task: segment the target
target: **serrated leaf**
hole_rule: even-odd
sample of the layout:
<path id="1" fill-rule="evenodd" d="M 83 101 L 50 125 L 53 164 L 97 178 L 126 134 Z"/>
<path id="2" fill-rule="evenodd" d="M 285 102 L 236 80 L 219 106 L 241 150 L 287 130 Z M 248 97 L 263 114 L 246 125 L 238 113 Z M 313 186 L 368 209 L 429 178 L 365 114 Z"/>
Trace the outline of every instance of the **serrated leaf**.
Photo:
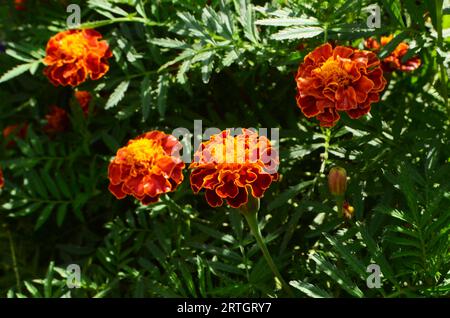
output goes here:
<path id="1" fill-rule="evenodd" d="M 151 107 L 152 95 L 151 96 L 152 89 L 151 84 L 151 80 L 150 76 L 146 75 L 141 83 L 140 94 L 141 99 L 141 103 L 143 119 L 145 120 L 148 118 L 150 111 Z"/>
<path id="2" fill-rule="evenodd" d="M 325 31 L 320 27 L 293 27 L 291 28 L 287 28 L 280 31 L 272 35 L 271 38 L 277 40 L 286 40 L 295 39 L 310 38 L 314 37 L 323 33 Z"/>
<path id="3" fill-rule="evenodd" d="M 167 103 L 168 83 L 168 79 L 169 79 L 168 75 L 164 74 L 165 75 L 161 75 L 158 79 L 158 89 L 157 100 L 158 110 L 161 117 L 164 117 L 166 111 L 167 105 L 166 101 Z"/>
<path id="4" fill-rule="evenodd" d="M 93 8 L 94 9 L 101 14 L 104 14 L 104 10 L 114 13 L 121 16 L 127 16 L 128 14 L 127 12 L 120 8 L 111 4 L 111 3 L 105 0 L 89 0 L 88 3 L 89 7 Z"/>
<path id="5" fill-rule="evenodd" d="M 177 40 L 179 39 L 161 38 L 154 38 L 156 39 L 151 39 L 150 42 L 151 43 L 162 47 L 176 49 L 184 49 L 188 47 L 187 43 L 183 41 Z"/>
<path id="6" fill-rule="evenodd" d="M 129 86 L 130 82 L 126 80 L 127 81 L 122 81 L 115 89 L 109 98 L 106 104 L 105 109 L 109 109 L 116 106 L 124 97 L 127 90 Z"/>
<path id="7" fill-rule="evenodd" d="M 5 73 L 0 77 L 0 83 L 2 83 L 12 79 L 20 75 L 29 70 L 33 65 L 33 63 L 25 63 L 27 64 L 23 64 L 16 66 Z"/>
<path id="8" fill-rule="evenodd" d="M 317 19 L 311 17 L 309 18 L 284 17 L 286 18 L 272 18 L 258 20 L 254 23 L 258 25 L 273 26 L 314 26 L 319 25 L 319 23 Z"/>

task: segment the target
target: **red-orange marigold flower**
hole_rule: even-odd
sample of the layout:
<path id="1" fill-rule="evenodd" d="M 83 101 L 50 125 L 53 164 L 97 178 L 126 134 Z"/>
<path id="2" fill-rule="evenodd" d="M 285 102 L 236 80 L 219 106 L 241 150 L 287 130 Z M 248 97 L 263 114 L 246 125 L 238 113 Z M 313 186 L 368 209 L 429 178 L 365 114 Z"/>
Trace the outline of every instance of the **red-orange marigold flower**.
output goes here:
<path id="1" fill-rule="evenodd" d="M 195 194 L 204 189 L 207 202 L 212 207 L 222 206 L 224 199 L 232 208 L 237 208 L 247 203 L 249 194 L 257 198 L 262 197 L 273 181 L 278 180 L 277 168 L 279 163 L 277 154 L 266 137 L 260 136 L 255 132 L 244 128 L 242 134 L 232 136 L 230 130 L 226 130 L 216 135 L 211 136 L 210 140 L 202 143 L 194 156 L 194 160 L 189 167 L 193 170 L 190 177 L 191 187 Z"/>
<path id="2" fill-rule="evenodd" d="M 28 128 L 28 123 L 21 123 L 23 124 L 18 124 L 10 125 L 4 128 L 3 131 L 3 136 L 5 139 L 9 139 L 11 135 L 17 137 L 21 139 L 25 139 L 27 134 Z M 11 140 L 7 143 L 7 147 L 11 147 L 15 145 L 15 140 Z"/>
<path id="3" fill-rule="evenodd" d="M 160 131 L 151 131 L 137 137 L 129 141 L 125 147 L 120 148 L 117 152 L 116 156 L 109 165 L 108 174 L 110 182 L 109 187 L 110 192 L 118 199 L 122 199 L 129 195 L 133 196 L 144 204 L 152 203 L 158 201 L 160 195 L 169 192 L 174 191 L 183 180 L 182 170 L 184 169 L 185 165 L 177 153 L 182 147 L 180 142 L 174 136 L 166 134 Z"/>
<path id="4" fill-rule="evenodd" d="M 50 134 L 58 133 L 67 130 L 68 127 L 70 122 L 69 119 L 67 112 L 62 108 L 56 106 L 52 106 L 50 111 L 45 117 L 47 121 L 47 123 L 44 127 L 44 131 Z"/>
<path id="5" fill-rule="evenodd" d="M 303 63 L 299 67 L 296 78 L 298 94 L 296 98 L 297 104 L 306 117 L 317 117 L 321 126 L 328 127 L 334 126 L 340 117 L 338 111 L 345 111 L 352 118 L 356 119 L 369 112 L 372 103 L 379 101 L 379 93 L 384 89 L 386 82 L 384 78 L 379 59 L 373 52 L 360 50 L 349 47 L 339 46 L 334 48 L 328 43 L 317 48 L 306 56 Z"/>
<path id="6" fill-rule="evenodd" d="M 88 114 L 89 110 L 89 105 L 92 98 L 92 97 L 89 91 L 76 91 L 75 93 L 75 97 L 80 105 L 80 106 L 82 109 L 85 116 Z"/>
<path id="7" fill-rule="evenodd" d="M 0 189 L 4 187 L 4 182 L 3 173 L 1 167 L 0 168 Z"/>
<path id="8" fill-rule="evenodd" d="M 76 86 L 88 79 L 96 80 L 102 77 L 109 69 L 108 58 L 113 56 L 106 41 L 101 40 L 102 35 L 96 31 L 91 29 L 84 29 L 82 30 L 70 30 L 61 32 L 52 37 L 47 43 L 46 54 L 44 62 L 47 66 L 43 72 L 55 86 L 59 85 L 68 86 L 66 85 Z"/>
<path id="9" fill-rule="evenodd" d="M 390 54 L 390 55 L 383 59 L 381 63 L 383 71 L 387 72 L 391 72 L 397 70 L 406 72 L 410 72 L 416 69 L 421 65 L 421 61 L 419 57 L 415 56 L 411 58 L 404 62 L 402 62 L 403 57 L 406 55 L 409 49 L 409 45 L 405 42 L 401 42 Z M 364 41 L 364 46 L 369 49 L 377 53 L 379 52 L 381 48 L 388 44 L 393 38 L 393 34 L 388 36 L 382 36 L 380 42 L 373 38 L 369 38 Z"/>

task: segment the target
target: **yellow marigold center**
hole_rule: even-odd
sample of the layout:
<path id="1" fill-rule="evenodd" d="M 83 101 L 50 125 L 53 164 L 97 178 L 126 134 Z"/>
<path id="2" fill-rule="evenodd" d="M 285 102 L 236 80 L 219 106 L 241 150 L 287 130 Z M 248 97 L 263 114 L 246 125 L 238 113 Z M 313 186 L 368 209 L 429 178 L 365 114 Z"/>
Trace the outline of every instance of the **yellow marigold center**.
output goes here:
<path id="1" fill-rule="evenodd" d="M 71 34 L 64 37 L 59 41 L 59 45 L 61 49 L 62 50 L 67 53 L 71 55 L 78 56 L 83 56 L 85 52 L 85 39 L 82 33 L 74 33 L 76 34 Z"/>
<path id="2" fill-rule="evenodd" d="M 350 77 L 347 72 L 343 67 L 342 62 L 331 57 L 325 61 L 322 65 L 312 71 L 317 74 L 327 83 L 347 84 Z"/>
<path id="3" fill-rule="evenodd" d="M 126 157 L 127 162 L 131 164 L 137 162 L 143 163 L 147 163 L 151 164 L 154 160 L 164 155 L 164 150 L 160 144 L 152 140 L 144 138 L 133 140 L 127 147 L 127 159 Z"/>
<path id="4" fill-rule="evenodd" d="M 252 163 L 256 162 L 258 153 L 256 150 L 257 144 L 257 138 L 247 138 L 227 136 L 227 138 L 223 139 L 221 138 L 212 142 L 207 146 L 212 156 L 217 163 L 234 164 L 242 164 L 251 162 Z M 252 151 L 251 148 L 253 149 L 256 151 Z"/>

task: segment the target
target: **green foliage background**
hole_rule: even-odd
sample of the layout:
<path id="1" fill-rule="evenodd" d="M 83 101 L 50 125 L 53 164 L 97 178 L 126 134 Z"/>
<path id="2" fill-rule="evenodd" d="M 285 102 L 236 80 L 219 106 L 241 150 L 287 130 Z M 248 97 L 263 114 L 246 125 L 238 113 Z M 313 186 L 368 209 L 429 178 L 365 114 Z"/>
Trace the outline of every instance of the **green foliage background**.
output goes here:
<path id="1" fill-rule="evenodd" d="M 27 122 L 31 125 L 26 140 L 15 140 L 16 147 L 6 148 L 7 140 L 1 140 L 0 161 L 7 184 L 0 194 L 0 296 L 14 297 L 284 297 L 239 213 L 227 207 L 211 209 L 202 196 L 193 195 L 187 178 L 178 191 L 162 198 L 159 203 L 145 207 L 130 199 L 118 201 L 108 192 L 107 166 L 111 158 L 128 139 L 155 128 L 169 133 L 178 126 L 192 129 L 195 118 L 203 120 L 203 127 L 280 127 L 281 181 L 273 184 L 263 199 L 259 218 L 269 248 L 285 279 L 291 282 L 297 297 L 441 297 L 450 295 L 450 167 L 448 87 L 450 7 L 448 1 L 383 0 L 285 1 L 117 0 L 69 1 L 81 5 L 83 27 L 96 28 L 107 39 L 114 53 L 110 70 L 103 79 L 84 83 L 79 88 L 95 94 L 89 118 L 85 120 L 72 95 L 73 89 L 52 86 L 42 73 L 46 41 L 56 33 L 67 28 L 66 1 L 27 1 L 25 11 L 16 11 L 11 0 L 0 4 L 0 38 L 6 50 L 0 56 L 0 130 L 13 123 Z M 393 33 L 397 36 L 380 54 L 386 55 L 403 39 L 411 44 L 410 56 L 419 54 L 423 65 L 413 73 L 393 73 L 380 102 L 372 107 L 371 114 L 354 121 L 344 116 L 330 134 L 313 120 L 307 120 L 296 106 L 294 73 L 306 54 L 326 40 L 362 48 L 363 38 Z M 339 217 L 326 185 L 325 174 L 333 164 L 345 167 L 350 178 L 346 198 L 355 208 L 355 216 L 350 222 Z M 71 130 L 50 139 L 42 130 L 50 104 L 70 110 Z M 82 288 L 69 290 L 66 285 L 66 266 L 73 263 L 81 265 Z M 366 267 L 373 262 L 381 266 L 382 288 L 368 289 Z M 375 3 L 381 7 L 381 29 L 367 29 L 368 12 L 363 8 Z"/>

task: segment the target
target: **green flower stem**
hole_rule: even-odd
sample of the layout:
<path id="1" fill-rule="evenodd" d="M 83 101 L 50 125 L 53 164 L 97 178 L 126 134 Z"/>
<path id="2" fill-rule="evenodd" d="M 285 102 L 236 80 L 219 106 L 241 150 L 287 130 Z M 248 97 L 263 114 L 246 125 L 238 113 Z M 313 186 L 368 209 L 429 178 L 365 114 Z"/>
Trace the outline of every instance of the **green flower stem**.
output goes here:
<path id="1" fill-rule="evenodd" d="M 343 217 L 344 213 L 343 205 L 344 201 L 344 197 L 343 195 L 341 196 L 335 196 L 335 199 L 339 216 L 342 217 Z"/>
<path id="2" fill-rule="evenodd" d="M 267 262 L 273 273 L 278 279 L 281 283 L 284 290 L 290 297 L 294 296 L 292 291 L 290 287 L 286 282 L 281 275 L 274 262 L 272 258 L 262 237 L 257 218 L 257 212 L 248 212 L 246 213 L 242 213 L 245 217 L 252 233 L 256 240 L 258 245 L 262 252 Z"/>
<path id="3" fill-rule="evenodd" d="M 18 292 L 20 293 L 21 291 L 21 283 L 19 271 L 17 262 L 13 239 L 12 234 L 7 225 L 3 225 L 6 227 L 6 232 L 8 237 L 11 256 L 13 264 L 13 268 L 16 280 L 16 287 Z"/>

